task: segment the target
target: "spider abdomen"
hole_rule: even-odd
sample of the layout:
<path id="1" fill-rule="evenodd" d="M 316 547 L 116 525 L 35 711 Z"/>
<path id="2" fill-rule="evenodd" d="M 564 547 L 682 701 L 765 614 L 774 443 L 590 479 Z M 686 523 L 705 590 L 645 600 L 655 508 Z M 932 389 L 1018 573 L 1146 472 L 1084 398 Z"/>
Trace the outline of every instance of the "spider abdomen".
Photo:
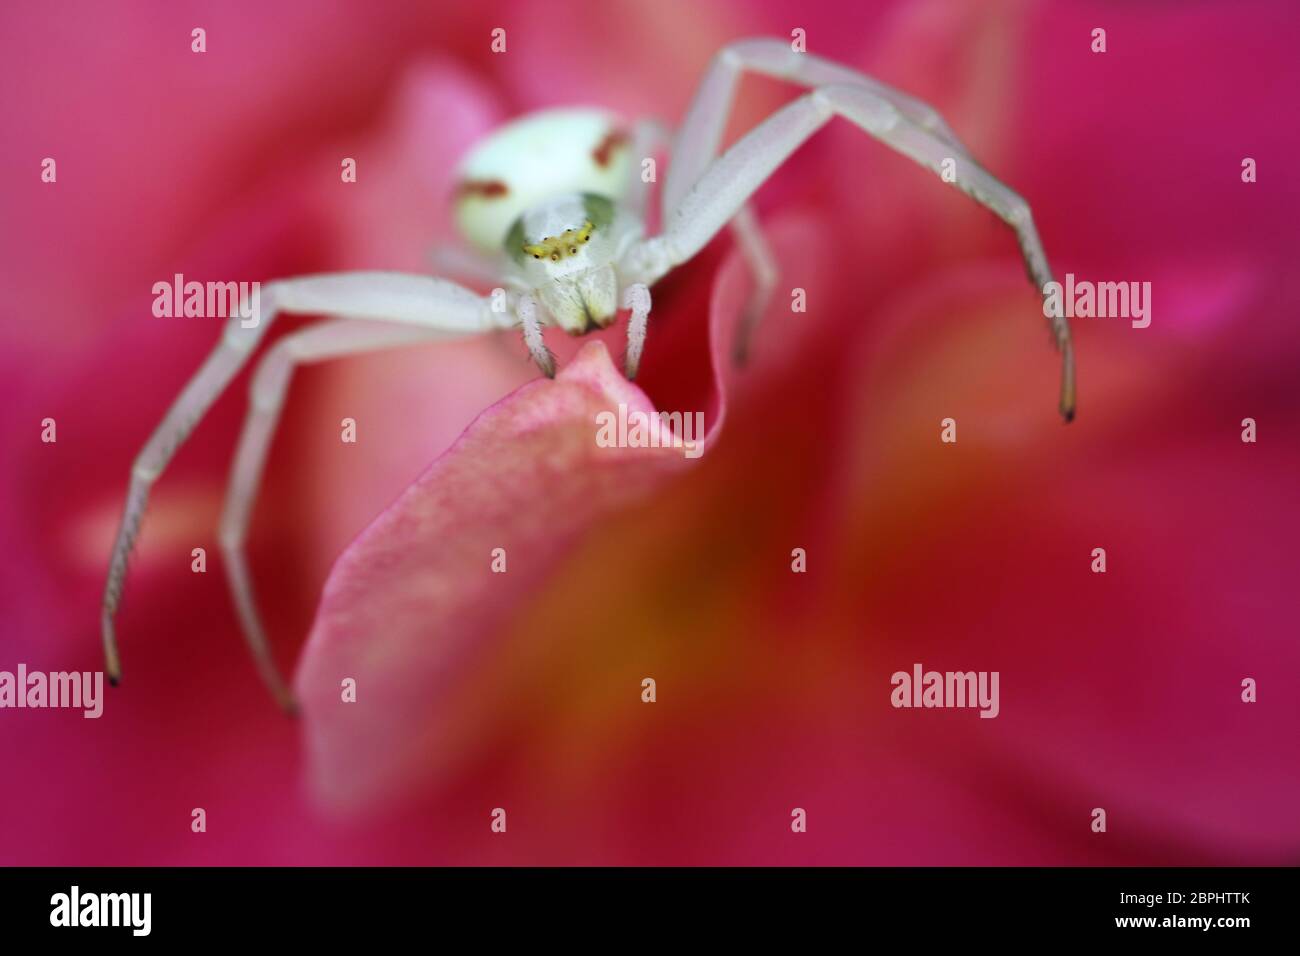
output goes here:
<path id="1" fill-rule="evenodd" d="M 505 125 L 474 146 L 459 165 L 454 213 L 465 240 L 485 252 L 498 252 L 512 224 L 524 211 L 565 193 L 591 193 L 618 201 L 625 192 L 630 160 L 627 134 L 616 115 L 593 108 L 561 108 L 530 113 Z"/>

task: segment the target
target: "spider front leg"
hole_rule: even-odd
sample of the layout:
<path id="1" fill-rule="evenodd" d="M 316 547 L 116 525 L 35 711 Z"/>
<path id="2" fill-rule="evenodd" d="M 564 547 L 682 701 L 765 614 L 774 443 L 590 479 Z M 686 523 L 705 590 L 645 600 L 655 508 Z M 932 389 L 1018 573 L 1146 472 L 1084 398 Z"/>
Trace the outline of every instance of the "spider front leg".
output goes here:
<path id="1" fill-rule="evenodd" d="M 968 152 L 939 113 L 930 105 L 856 70 L 810 53 L 793 51 L 788 41 L 768 37 L 735 41 L 719 51 L 710 64 L 679 130 L 664 187 L 662 205 L 665 223 L 717 154 L 734 100 L 737 85 L 746 72 L 791 82 L 810 88 L 834 84 L 860 85 L 890 103 L 900 114 L 967 156 Z"/>
<path id="2" fill-rule="evenodd" d="M 651 297 L 648 287 L 641 283 L 633 283 L 625 288 L 621 306 L 631 310 L 627 331 L 627 350 L 625 360 L 625 375 L 629 381 L 634 380 L 638 372 L 647 332 L 648 317 L 651 310 Z"/>
<path id="3" fill-rule="evenodd" d="M 745 305 L 732 359 L 738 366 L 746 363 L 753 332 L 771 300 L 779 274 L 778 266 L 751 206 L 745 203 L 737 213 L 730 225 L 742 257 L 749 266 L 755 286 Z M 642 180 L 640 161 L 660 149 L 668 140 L 668 132 L 656 120 L 642 119 L 635 124 L 632 139 L 633 158 L 624 203 L 644 222 L 648 222 L 649 184 Z M 672 180 L 681 154 L 686 165 L 693 165 L 693 156 L 701 150 L 685 136 L 679 136 L 671 157 L 665 189 Z M 669 210 L 665 199 L 662 219 L 667 222 Z M 693 108 L 698 108 L 706 93 L 703 89 Z"/>
<path id="4" fill-rule="evenodd" d="M 261 293 L 261 312 L 256 323 L 247 329 L 238 317 L 230 319 L 217 347 L 184 388 L 137 457 L 133 467 L 125 508 L 111 554 L 101 613 L 101 626 L 107 674 L 111 683 L 117 683 L 121 673 L 114 623 L 126 577 L 128 557 L 138 535 L 151 488 L 182 443 L 245 363 L 279 312 L 330 315 L 405 324 L 448 333 L 472 334 L 501 326 L 488 301 L 453 283 L 427 277 L 377 272 L 316 276 L 268 283 Z M 251 636 L 249 640 L 265 677 L 268 673 L 261 661 L 270 658 Z"/>
<path id="5" fill-rule="evenodd" d="M 515 307 L 515 313 L 520 323 L 525 344 L 531 356 L 542 373 L 548 378 L 554 378 L 556 373 L 556 362 L 553 354 L 545 344 L 543 336 L 541 315 L 538 303 L 533 295 L 527 294 L 519 298 Z"/>
<path id="6" fill-rule="evenodd" d="M 811 87 L 837 83 L 861 85 L 891 103 L 899 112 L 951 145 L 956 155 L 965 157 L 968 153 L 936 110 L 921 101 L 864 74 L 813 54 L 795 52 L 787 41 L 770 38 L 739 40 L 722 49 L 712 60 L 677 135 L 662 194 L 663 221 L 667 223 L 684 197 L 717 154 L 733 104 L 737 85 L 745 73 L 754 73 Z M 739 365 L 745 364 L 757 327 L 769 304 L 779 276 L 779 267 L 749 205 L 743 206 L 731 226 L 757 286 L 744 306 L 733 349 L 733 360 Z"/>
<path id="7" fill-rule="evenodd" d="M 692 258 L 726 224 L 764 181 L 804 142 L 835 116 L 842 116 L 872 136 L 940 175 L 954 152 L 952 142 L 860 83 L 825 86 L 792 102 L 757 126 L 711 163 L 665 223 L 662 235 L 638 243 L 625 255 L 624 273 L 649 285 L 672 268 Z M 955 185 L 1004 220 L 1016 233 L 1029 276 L 1042 295 L 1053 277 L 1026 202 L 962 152 L 956 159 Z M 1062 355 L 1061 413 L 1068 422 L 1075 412 L 1075 386 L 1072 339 L 1064 316 L 1050 316 L 1049 322 Z"/>

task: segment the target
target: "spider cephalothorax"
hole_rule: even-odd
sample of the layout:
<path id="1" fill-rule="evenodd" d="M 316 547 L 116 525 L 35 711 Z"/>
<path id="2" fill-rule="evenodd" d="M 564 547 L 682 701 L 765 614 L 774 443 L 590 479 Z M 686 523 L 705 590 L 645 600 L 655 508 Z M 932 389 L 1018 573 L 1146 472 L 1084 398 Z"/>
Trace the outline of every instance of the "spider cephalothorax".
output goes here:
<path id="1" fill-rule="evenodd" d="M 628 245 L 641 237 L 643 230 L 639 219 L 617 207 L 609 198 L 591 193 L 559 195 L 526 211 L 516 219 L 504 241 L 504 252 L 518 274 L 515 278 L 521 288 L 532 290 L 555 322 L 571 334 L 582 334 L 611 324 L 619 308 L 616 264 Z"/>
<path id="2" fill-rule="evenodd" d="M 295 365 L 441 338 L 517 328 L 541 371 L 552 376 L 556 368 L 541 331 L 551 324 L 578 335 L 612 323 L 620 306 L 629 310 L 626 372 L 633 378 L 641 357 L 651 305 L 649 286 L 692 257 L 729 224 L 754 277 L 754 291 L 738 330 L 737 357 L 744 355 L 777 280 L 777 267 L 747 201 L 794 150 L 836 116 L 942 176 L 1013 228 L 1030 277 L 1041 293 L 1053 279 L 1027 203 L 980 166 L 934 109 L 859 72 L 792 48 L 781 40 L 735 42 L 717 54 L 675 138 L 660 196 L 661 232 L 644 236 L 648 185 L 640 167 L 664 140 L 658 124 L 644 120 L 630 125 L 598 109 L 543 110 L 506 125 L 473 149 L 461 164 L 454 214 L 472 254 L 439 252 L 446 269 L 493 292 L 484 296 L 446 279 L 386 272 L 343 273 L 276 280 L 264 285 L 258 322 L 230 319 L 216 348 L 167 413 L 134 462 L 124 515 L 112 551 L 101 616 L 107 675 L 115 683 L 120 673 L 114 623 L 133 542 L 153 484 L 185 438 L 253 352 L 278 312 L 334 316 L 280 339 L 258 363 L 220 529 L 225 565 L 242 628 L 263 678 L 284 707 L 292 707 L 292 697 L 274 664 L 255 603 L 244 551 L 247 527 L 265 458 Z M 717 155 L 737 83 L 744 71 L 783 79 L 809 89 Z M 1048 320 L 1063 363 L 1059 409 L 1068 421 L 1075 413 L 1073 351 L 1067 320 L 1057 314 Z"/>

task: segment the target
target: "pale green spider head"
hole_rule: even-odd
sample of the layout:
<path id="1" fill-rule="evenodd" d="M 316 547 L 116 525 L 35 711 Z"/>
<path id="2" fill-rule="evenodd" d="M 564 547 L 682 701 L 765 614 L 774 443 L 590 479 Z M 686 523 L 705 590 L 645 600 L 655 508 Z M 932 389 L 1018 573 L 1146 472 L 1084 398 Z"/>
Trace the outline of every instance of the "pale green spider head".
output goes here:
<path id="1" fill-rule="evenodd" d="M 518 217 L 505 238 L 504 251 L 559 325 L 572 334 L 582 334 L 610 324 L 618 309 L 618 284 L 614 266 L 628 231 L 610 199 L 590 193 L 562 196 L 534 207 Z"/>

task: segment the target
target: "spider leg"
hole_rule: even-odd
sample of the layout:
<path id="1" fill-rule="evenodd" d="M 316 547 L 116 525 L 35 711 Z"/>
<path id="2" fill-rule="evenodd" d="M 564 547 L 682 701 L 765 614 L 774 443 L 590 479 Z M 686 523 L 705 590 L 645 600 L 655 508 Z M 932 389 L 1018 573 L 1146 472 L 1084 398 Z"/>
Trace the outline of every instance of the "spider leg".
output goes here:
<path id="1" fill-rule="evenodd" d="M 219 534 L 228 580 L 246 641 L 263 680 L 280 705 L 291 712 L 294 708 L 291 692 L 275 665 L 257 607 L 245 552 L 246 535 L 266 461 L 293 373 L 301 365 L 388 348 L 420 344 L 449 337 L 447 333 L 427 327 L 340 319 L 308 327 L 279 340 L 258 363 L 250 385 L 250 404 L 233 464 Z"/>
<path id="2" fill-rule="evenodd" d="M 823 86 L 785 106 L 763 121 L 709 165 L 666 222 L 662 234 L 634 245 L 625 256 L 621 270 L 633 280 L 651 284 L 669 270 L 693 257 L 736 213 L 751 195 L 798 147 L 835 116 L 841 116 L 889 146 L 942 176 L 944 159 L 952 158 L 952 144 L 861 83 Z M 1052 275 L 1027 202 L 964 154 L 955 165 L 955 185 L 1006 222 L 1015 231 L 1029 277 L 1043 295 Z M 1048 319 L 1063 359 L 1060 411 L 1067 421 L 1073 418 L 1075 404 L 1073 349 L 1068 324 L 1063 316 L 1051 315 Z"/>
<path id="3" fill-rule="evenodd" d="M 769 304 L 779 273 L 776 260 L 762 232 L 751 206 L 747 202 L 732 220 L 731 227 L 742 255 L 753 275 L 755 287 L 745 305 L 733 356 L 737 366 L 745 363 L 754 328 Z M 665 145 L 670 138 L 669 131 L 655 119 L 641 119 L 635 124 L 632 140 L 634 161 L 624 195 L 624 204 L 644 222 L 648 223 L 649 203 L 649 184 L 642 181 L 640 161 Z M 671 158 L 665 189 L 672 180 L 678 163 L 676 150 Z M 683 138 L 678 136 L 677 149 L 684 148 Z M 663 218 L 666 222 L 668 210 L 665 205 Z M 700 105 L 700 98 L 696 98 L 695 108 Z"/>
<path id="4" fill-rule="evenodd" d="M 642 162 L 667 145 L 671 138 L 671 132 L 657 119 L 643 117 L 634 123 L 631 139 L 631 152 L 632 162 L 629 167 L 623 198 L 623 205 L 645 223 L 651 207 L 649 201 L 651 184 L 643 180 Z"/>
<path id="5" fill-rule="evenodd" d="M 120 679 L 121 670 L 114 623 L 126 577 L 128 558 L 140 529 L 151 488 L 175 453 L 246 361 L 279 312 L 330 315 L 357 318 L 369 318 L 467 334 L 500 327 L 502 317 L 492 313 L 489 301 L 453 283 L 428 277 L 378 272 L 361 272 L 307 277 L 269 282 L 261 293 L 261 310 L 256 322 L 248 328 L 238 316 L 228 320 L 220 342 L 178 396 L 134 462 L 124 510 L 111 555 L 101 612 L 101 626 L 107 675 L 113 684 Z"/>
<path id="6" fill-rule="evenodd" d="M 731 222 L 731 229 L 737 240 L 743 257 L 748 264 L 756 285 L 744 305 L 733 348 L 733 361 L 738 367 L 746 364 L 759 321 L 766 312 L 780 274 L 778 263 L 761 229 L 751 204 L 745 203 Z"/>
<path id="7" fill-rule="evenodd" d="M 431 247 L 428 254 L 429 263 L 435 272 L 441 275 L 448 275 L 486 289 L 492 289 L 503 285 L 502 272 L 503 263 L 494 261 L 486 255 L 466 249 L 453 243 L 439 243 Z"/>
<path id="8" fill-rule="evenodd" d="M 932 133 L 965 156 L 968 152 L 937 111 L 926 103 L 855 70 L 813 54 L 795 52 L 787 41 L 769 38 L 736 41 L 719 51 L 710 64 L 677 135 L 662 195 L 662 210 L 665 222 L 717 154 L 733 104 L 737 85 L 745 72 L 768 76 L 811 88 L 831 84 L 854 84 L 863 86 L 891 104 L 908 119 Z"/>
<path id="9" fill-rule="evenodd" d="M 648 315 L 651 309 L 651 301 L 650 292 L 645 284 L 635 283 L 624 288 L 622 306 L 631 310 L 627 333 L 627 351 L 625 359 L 625 375 L 629 381 L 634 380 L 638 371 L 646 337 Z"/>
<path id="10" fill-rule="evenodd" d="M 519 298 L 516 304 L 516 313 L 522 327 L 524 341 L 534 361 L 545 376 L 554 379 L 556 372 L 556 365 L 554 356 L 544 342 L 542 331 L 542 324 L 535 298 L 531 295 L 524 295 Z"/>
<path id="11" fill-rule="evenodd" d="M 439 243 L 430 247 L 428 259 L 433 271 L 438 274 L 452 277 L 476 288 L 487 290 L 491 293 L 498 289 L 509 290 L 517 287 L 508 274 L 509 264 L 504 256 L 492 257 L 476 250 L 468 249 L 453 243 Z M 506 336 L 493 336 L 493 342 L 502 354 L 514 358 L 517 354 Z"/>

